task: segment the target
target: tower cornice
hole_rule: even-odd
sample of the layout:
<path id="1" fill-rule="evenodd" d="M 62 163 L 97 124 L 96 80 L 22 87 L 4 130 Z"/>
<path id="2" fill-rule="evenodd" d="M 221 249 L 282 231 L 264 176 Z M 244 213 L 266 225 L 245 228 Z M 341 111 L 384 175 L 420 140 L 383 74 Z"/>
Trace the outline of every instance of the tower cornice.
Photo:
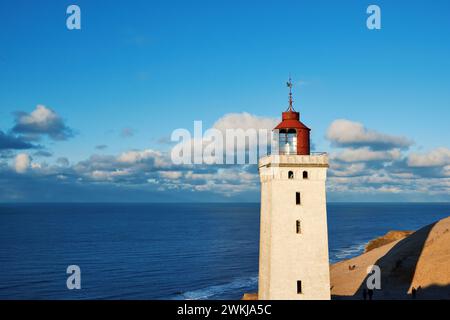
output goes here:
<path id="1" fill-rule="evenodd" d="M 270 155 L 260 158 L 258 166 L 259 168 L 264 167 L 321 167 L 328 168 L 329 166 L 327 153 L 318 153 L 320 154 L 304 155 Z"/>

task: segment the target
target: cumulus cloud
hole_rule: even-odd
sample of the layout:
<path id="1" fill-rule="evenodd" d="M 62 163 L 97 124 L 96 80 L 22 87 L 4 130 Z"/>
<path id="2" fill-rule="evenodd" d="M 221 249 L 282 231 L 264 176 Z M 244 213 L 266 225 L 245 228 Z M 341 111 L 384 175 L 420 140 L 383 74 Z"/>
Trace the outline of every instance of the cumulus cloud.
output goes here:
<path id="1" fill-rule="evenodd" d="M 165 154 L 149 149 L 143 150 L 130 150 L 117 155 L 92 155 L 87 159 L 70 166 L 66 166 L 60 165 L 56 170 L 65 169 L 65 174 L 71 176 L 76 177 L 79 181 L 83 181 L 87 183 L 90 181 L 97 181 L 95 182 L 105 181 L 122 185 L 145 186 L 149 179 L 159 179 L 158 170 L 168 171 L 179 168 L 172 165 L 169 157 Z"/>
<path id="2" fill-rule="evenodd" d="M 6 150 L 10 149 L 17 150 L 30 149 L 35 147 L 34 145 L 28 142 L 22 138 L 9 134 L 7 134 L 0 130 L 0 150 Z"/>
<path id="3" fill-rule="evenodd" d="M 182 135 L 175 134 L 174 140 L 183 136 L 183 139 L 172 149 L 173 155 L 180 158 L 187 151 L 192 156 L 182 160 L 195 162 L 194 159 L 200 159 L 204 162 L 212 164 L 229 163 L 256 163 L 258 154 L 265 154 L 269 151 L 272 131 L 278 122 L 275 118 L 261 117 L 244 112 L 242 113 L 233 113 L 227 114 L 217 120 L 211 128 L 201 128 L 203 136 L 195 136 L 184 129 Z M 248 160 L 244 159 L 248 156 Z"/>
<path id="4" fill-rule="evenodd" d="M 61 158 L 52 165 L 32 162 L 27 156 L 19 156 L 17 162 L 17 170 L 30 179 L 37 180 L 46 180 L 54 186 L 61 184 L 62 189 L 74 186 L 88 188 L 92 185 L 103 185 L 107 190 L 112 185 L 121 188 L 161 193 L 163 195 L 169 191 L 172 195 L 182 191 L 199 200 L 206 196 L 209 201 L 218 197 L 239 197 L 253 193 L 255 202 L 259 183 L 256 166 L 195 165 L 176 165 L 172 163 L 169 154 L 148 149 L 144 150 L 130 150 L 117 155 L 93 155 L 87 159 L 71 165 L 66 159 Z M 184 194 L 180 199 L 190 200 Z M 2 170 L 0 170 L 0 179 L 2 176 Z"/>
<path id="5" fill-rule="evenodd" d="M 12 130 L 13 132 L 23 134 L 38 139 L 40 136 L 45 135 L 54 140 L 65 140 L 73 136 L 73 130 L 67 126 L 62 118 L 53 110 L 43 105 L 39 105 L 30 113 L 20 112 L 16 112 L 15 125 Z"/>
<path id="6" fill-rule="evenodd" d="M 219 119 L 214 123 L 213 127 L 224 132 L 227 129 L 241 129 L 245 130 L 250 129 L 254 129 L 258 130 L 261 129 L 265 129 L 270 131 L 277 125 L 278 121 L 277 119 L 253 115 L 246 112 L 241 113 L 230 113 L 225 115 Z"/>
<path id="7" fill-rule="evenodd" d="M 352 178 L 365 176 L 369 177 L 382 171 L 394 171 L 393 168 L 400 172 L 404 158 L 403 153 L 406 147 L 411 143 L 409 139 L 378 132 L 366 128 L 363 124 L 341 119 L 332 122 L 327 131 L 327 139 L 332 142 L 332 146 L 341 148 L 330 153 L 330 177 L 340 177 L 339 183 L 344 184 L 350 184 L 350 180 L 343 180 L 344 177 Z M 373 180 L 365 180 L 361 187 L 374 182 Z M 358 188 L 357 184 L 352 187 Z"/>
<path id="8" fill-rule="evenodd" d="M 30 167 L 31 159 L 29 155 L 25 153 L 20 153 L 16 155 L 14 163 L 14 166 L 17 173 L 25 173 Z"/>
<path id="9" fill-rule="evenodd" d="M 389 135 L 365 128 L 363 124 L 343 119 L 339 119 L 332 122 L 327 131 L 326 136 L 327 139 L 332 142 L 332 145 L 339 147 L 352 147 L 350 148 L 366 147 L 375 150 L 384 150 L 394 148 L 407 148 L 412 145 L 412 141 L 406 137 Z"/>
<path id="10" fill-rule="evenodd" d="M 54 171 L 47 169 L 46 173 L 59 176 L 64 175 L 66 183 L 71 177 L 79 183 L 104 183 L 135 188 L 143 188 L 157 192 L 176 191 L 196 192 L 209 195 L 214 194 L 229 197 L 236 196 L 250 192 L 256 192 L 259 187 L 256 166 L 246 166 L 194 165 L 176 165 L 172 163 L 168 154 L 152 150 L 147 148 L 146 150 L 133 150 L 122 153 L 116 156 L 95 155 L 68 168 L 58 167 Z"/>
<path id="11" fill-rule="evenodd" d="M 33 170 L 38 170 L 42 169 L 43 165 L 40 163 L 32 162 L 30 166 Z"/>
<path id="12" fill-rule="evenodd" d="M 343 163 L 336 161 L 331 161 L 330 164 L 330 168 L 329 175 L 332 177 L 352 177 L 365 175 L 367 172 L 367 168 L 365 164 L 363 163 Z"/>
<path id="13" fill-rule="evenodd" d="M 423 196 L 433 197 L 440 200 L 448 200 L 450 189 L 446 182 L 450 176 L 446 167 L 450 166 L 449 149 L 443 148 L 436 149 L 424 154 L 412 153 L 408 155 L 408 149 L 413 141 L 405 137 L 391 135 L 366 128 L 363 124 L 347 120 L 340 119 L 332 122 L 327 131 L 326 138 L 331 142 L 331 146 L 340 149 L 332 149 L 330 153 L 330 162 L 329 179 L 327 185 L 332 195 L 331 199 L 350 200 L 359 200 L 355 195 L 362 195 L 368 198 L 382 194 L 389 197 L 396 193 L 400 198 L 388 198 L 391 199 L 401 199 L 402 196 L 412 196 L 416 199 L 424 200 Z M 338 196 L 345 195 L 347 199 Z"/>
<path id="14" fill-rule="evenodd" d="M 338 153 L 332 155 L 331 158 L 334 160 L 338 160 L 346 162 L 357 162 L 380 161 L 388 161 L 397 160 L 401 158 L 401 151 L 398 149 L 389 150 L 385 151 L 373 151 L 366 147 L 362 148 L 354 149 L 346 149 Z"/>
<path id="15" fill-rule="evenodd" d="M 145 161 L 150 160 L 157 166 L 161 166 L 164 165 L 165 161 L 164 161 L 161 153 L 150 149 L 145 149 L 147 150 L 138 150 L 128 151 L 121 154 L 117 157 L 117 160 L 122 163 L 126 163 L 131 164 Z"/>
<path id="16" fill-rule="evenodd" d="M 430 151 L 430 152 L 421 154 L 417 153 L 411 153 L 408 157 L 407 164 L 411 167 L 434 167 L 450 165 L 450 149 L 442 147 Z"/>
<path id="17" fill-rule="evenodd" d="M 131 172 L 125 169 L 114 169 L 116 170 L 109 171 L 95 170 L 90 174 L 93 179 L 96 180 L 103 180 L 114 181 L 115 178 L 119 177 L 128 176 Z"/>
<path id="18" fill-rule="evenodd" d="M 221 132 L 224 137 L 224 145 L 226 154 L 233 154 L 236 147 L 236 152 L 248 153 L 254 155 L 263 153 L 266 154 L 270 148 L 271 136 L 273 128 L 278 124 L 279 120 L 274 118 L 262 117 L 244 112 L 242 113 L 234 113 L 226 114 L 215 122 L 212 128 Z M 237 137 L 245 136 L 245 142 Z M 231 141 L 227 141 L 227 139 L 231 139 Z M 232 142 L 236 139 L 236 143 Z"/>
<path id="19" fill-rule="evenodd" d="M 178 171 L 162 171 L 158 173 L 162 178 L 169 179 L 178 179 L 182 177 L 182 172 Z"/>
<path id="20" fill-rule="evenodd" d="M 35 186 L 36 181 L 44 181 L 54 193 L 67 194 L 68 190 L 73 190 L 86 195 L 86 199 L 91 199 L 93 193 L 87 190 L 96 190 L 96 199 L 108 199 L 117 200 L 122 193 L 127 194 L 126 199 L 144 199 L 148 201 L 158 201 L 167 196 L 173 196 L 177 201 L 203 200 L 223 200 L 223 197 L 235 197 L 238 201 L 251 199 L 257 202 L 259 191 L 259 179 L 256 165 L 240 165 L 174 164 L 167 152 L 148 149 L 130 150 L 116 154 L 95 154 L 79 162 L 70 162 L 63 157 L 51 164 L 32 162 L 28 155 L 17 156 L 13 166 L 2 166 L 0 161 L 0 178 L 18 186 L 15 191 L 19 194 L 31 186 Z M 327 183 L 330 199 L 335 200 L 337 195 L 346 195 L 338 200 L 360 200 L 361 196 L 380 195 L 387 197 L 394 194 L 400 197 L 404 194 L 425 195 L 441 201 L 447 200 L 450 193 L 450 164 L 448 160 L 448 149 L 442 148 L 422 154 L 413 153 L 408 156 L 406 148 L 407 143 L 401 143 L 409 140 L 403 137 L 397 142 L 397 137 L 369 130 L 360 123 L 356 139 L 347 137 L 339 142 L 339 149 L 331 149 L 329 179 Z M 246 113 L 225 115 L 214 123 L 213 128 L 221 132 L 231 129 L 266 129 L 270 131 L 277 123 L 276 119 L 259 117 Z M 389 137 L 394 139 L 384 139 L 384 144 L 380 144 L 374 137 Z M 331 125 L 332 133 L 336 134 L 335 126 Z"/>

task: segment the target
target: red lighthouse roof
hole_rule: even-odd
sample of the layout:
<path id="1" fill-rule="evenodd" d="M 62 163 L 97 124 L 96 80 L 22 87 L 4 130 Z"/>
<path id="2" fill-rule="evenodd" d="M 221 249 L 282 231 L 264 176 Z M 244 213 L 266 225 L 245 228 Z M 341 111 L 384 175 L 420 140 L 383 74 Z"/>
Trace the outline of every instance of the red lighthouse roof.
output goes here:
<path id="1" fill-rule="evenodd" d="M 289 105 L 288 109 L 284 112 L 282 114 L 282 122 L 277 125 L 274 129 L 304 129 L 311 130 L 301 122 L 300 123 L 299 116 L 299 112 L 296 112 L 293 107 L 292 90 L 292 84 L 291 79 L 290 77 L 288 83 L 287 81 L 287 85 L 289 88 Z"/>
<path id="2" fill-rule="evenodd" d="M 282 115 L 282 121 L 273 129 L 279 129 L 277 130 L 286 129 L 306 129 L 310 131 L 312 129 L 310 129 L 299 120 L 299 112 L 295 112 L 294 110 L 288 110 L 290 111 L 283 112 Z"/>
<path id="3" fill-rule="evenodd" d="M 282 113 L 282 121 L 273 130 L 279 130 L 280 138 L 279 142 L 280 154 L 285 154 L 310 155 L 310 129 L 300 121 L 300 117 L 299 112 L 297 112 L 293 109 L 292 88 L 292 83 L 290 77 L 288 82 L 286 83 L 289 88 L 289 106 L 287 110 Z"/>

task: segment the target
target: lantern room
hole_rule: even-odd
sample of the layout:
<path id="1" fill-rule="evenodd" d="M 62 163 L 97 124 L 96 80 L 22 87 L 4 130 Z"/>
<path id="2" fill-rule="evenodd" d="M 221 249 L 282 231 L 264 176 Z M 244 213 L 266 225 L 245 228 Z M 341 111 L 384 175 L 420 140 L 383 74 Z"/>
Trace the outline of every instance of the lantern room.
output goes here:
<path id="1" fill-rule="evenodd" d="M 278 130 L 278 134 L 279 138 L 278 142 L 279 154 L 294 155 L 310 155 L 310 129 L 301 122 L 299 112 L 297 112 L 293 109 L 292 88 L 291 78 L 287 84 L 290 89 L 289 96 L 289 106 L 287 110 L 282 113 L 282 122 L 276 126 L 274 130 Z"/>

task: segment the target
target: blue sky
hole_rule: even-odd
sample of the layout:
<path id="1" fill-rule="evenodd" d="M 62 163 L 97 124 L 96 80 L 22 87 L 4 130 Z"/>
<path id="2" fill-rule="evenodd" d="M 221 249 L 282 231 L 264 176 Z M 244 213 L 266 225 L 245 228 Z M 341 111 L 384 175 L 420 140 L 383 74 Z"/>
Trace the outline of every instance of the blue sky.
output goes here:
<path id="1" fill-rule="evenodd" d="M 410 169 L 420 178 L 439 179 L 440 191 L 434 194 L 401 188 L 392 193 L 383 191 L 382 186 L 357 191 L 359 180 L 344 190 L 335 186 L 345 182 L 331 181 L 330 200 L 403 201 L 449 201 L 448 122 L 450 115 L 450 31 L 450 5 L 448 1 L 208 1 L 3 1 L 0 5 L 0 130 L 10 138 L 24 139 L 25 132 L 17 127 L 19 115 L 29 114 L 40 104 L 53 111 L 66 135 L 57 137 L 41 132 L 26 141 L 35 147 L 26 149 L 3 147 L 1 179 L 4 184 L 0 201 L 50 201 L 58 199 L 78 201 L 113 201 L 123 191 L 136 201 L 166 199 L 173 202 L 181 198 L 172 191 L 177 181 L 158 190 L 133 181 L 132 186 L 117 180 L 58 184 L 51 177 L 67 174 L 68 167 L 59 171 L 55 166 L 60 158 L 68 159 L 72 177 L 85 176 L 75 166 L 95 155 L 117 157 L 131 150 L 169 151 L 170 145 L 163 143 L 177 127 L 192 130 L 194 120 L 202 120 L 205 127 L 212 126 L 227 114 L 245 112 L 258 117 L 278 118 L 286 106 L 287 94 L 285 83 L 289 74 L 294 78 L 295 106 L 304 121 L 311 129 L 315 149 L 338 154 L 335 141 L 326 136 L 334 120 L 343 119 L 362 124 L 365 129 L 394 137 L 405 137 L 413 142 L 389 165 L 396 168 L 407 162 L 403 169 L 407 174 L 411 153 L 435 162 Z M 194 187 L 183 200 L 258 201 L 257 182 L 253 181 L 253 191 L 217 192 L 212 195 Z M 369 4 L 379 4 L 382 14 L 382 30 L 366 29 L 366 9 Z M 66 7 L 73 3 L 81 7 L 82 29 L 70 31 L 66 28 Z M 35 167 L 19 174 L 12 169 L 18 153 L 27 153 Z M 23 187 L 31 183 L 49 190 L 45 196 Z M 238 175 L 252 168 L 230 168 Z M 36 151 L 45 151 L 52 156 L 41 157 Z M 149 171 L 176 171 L 152 167 Z M 52 168 L 37 173 L 38 166 Z M 365 170 L 374 169 L 372 160 Z M 356 163 L 347 159 L 346 166 Z M 210 168 L 199 171 L 217 172 Z"/>

